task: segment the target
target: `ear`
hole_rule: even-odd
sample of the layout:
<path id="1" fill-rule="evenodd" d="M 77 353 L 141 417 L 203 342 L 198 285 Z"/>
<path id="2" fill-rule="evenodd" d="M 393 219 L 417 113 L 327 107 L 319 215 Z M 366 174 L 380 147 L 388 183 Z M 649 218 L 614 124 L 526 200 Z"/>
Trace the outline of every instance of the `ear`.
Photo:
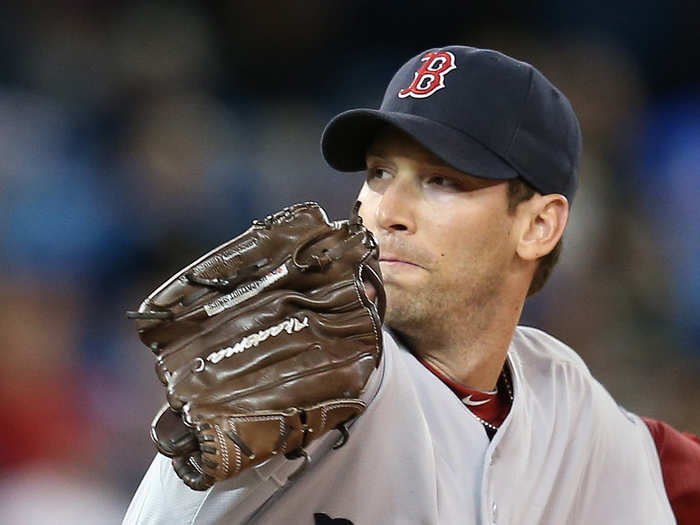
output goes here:
<path id="1" fill-rule="evenodd" d="M 567 224 L 569 212 L 569 205 L 567 199 L 563 195 L 557 194 L 537 195 L 522 204 L 527 205 L 518 210 L 522 215 L 523 225 L 517 248 L 518 255 L 525 260 L 536 260 L 552 251 L 561 237 Z"/>

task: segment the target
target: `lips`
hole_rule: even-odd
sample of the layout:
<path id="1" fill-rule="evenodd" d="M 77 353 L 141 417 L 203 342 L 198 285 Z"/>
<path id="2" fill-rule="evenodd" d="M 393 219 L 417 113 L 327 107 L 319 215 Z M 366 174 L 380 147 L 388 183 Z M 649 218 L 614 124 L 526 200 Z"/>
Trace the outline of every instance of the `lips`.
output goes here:
<path id="1" fill-rule="evenodd" d="M 391 254 L 382 254 L 379 259 L 380 264 L 382 262 L 386 263 L 408 265 L 417 267 L 421 267 L 421 266 L 403 257 Z"/>
<path id="2" fill-rule="evenodd" d="M 431 262 L 433 258 L 427 250 L 417 246 L 415 242 L 410 242 L 404 238 L 398 238 L 394 236 L 379 236 L 377 240 L 379 245 L 379 261 L 387 268 L 393 267 L 398 269 L 402 267 L 407 268 L 412 267 L 426 270 L 432 266 Z"/>

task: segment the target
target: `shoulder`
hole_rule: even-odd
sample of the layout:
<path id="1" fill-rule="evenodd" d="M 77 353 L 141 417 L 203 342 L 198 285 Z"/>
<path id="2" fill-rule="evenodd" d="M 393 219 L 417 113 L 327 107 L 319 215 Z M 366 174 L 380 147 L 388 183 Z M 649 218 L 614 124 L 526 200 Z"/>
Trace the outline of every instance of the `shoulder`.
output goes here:
<path id="1" fill-rule="evenodd" d="M 568 427 L 572 438 L 596 441 L 604 439 L 621 439 L 638 440 L 646 449 L 653 444 L 648 430 L 639 418 L 622 407 L 593 375 L 580 356 L 570 347 L 556 338 L 538 329 L 518 326 L 508 352 L 516 395 L 523 404 L 536 408 L 548 416 L 559 431 Z"/>
<path id="2" fill-rule="evenodd" d="M 570 347 L 550 334 L 536 328 L 524 326 L 517 326 L 512 339 L 509 354 L 514 354 L 529 363 L 536 363 L 540 362 L 563 366 L 569 365 L 589 374 L 588 369 L 581 357 Z"/>
<path id="3" fill-rule="evenodd" d="M 618 432 L 622 427 L 628 427 L 631 423 L 633 427 L 642 428 L 648 436 L 645 427 L 638 418 L 620 406 L 607 390 L 593 375 L 581 357 L 571 348 L 563 342 L 541 330 L 529 327 L 517 326 L 508 353 L 516 389 L 521 395 L 541 407 L 548 406 L 553 414 L 563 412 L 576 414 L 590 423 L 599 426 L 616 427 Z"/>
<path id="4" fill-rule="evenodd" d="M 595 379 L 581 357 L 569 346 L 546 332 L 535 328 L 518 326 L 512 339 L 508 354 L 508 358 L 514 378 L 514 382 L 519 383 L 521 395 L 528 391 L 530 395 L 548 400 L 553 396 L 558 398 L 557 406 L 560 408 L 569 403 L 572 410 L 573 406 L 586 405 L 595 412 L 606 406 L 614 407 L 614 412 L 619 412 L 619 408 L 605 388 Z"/>

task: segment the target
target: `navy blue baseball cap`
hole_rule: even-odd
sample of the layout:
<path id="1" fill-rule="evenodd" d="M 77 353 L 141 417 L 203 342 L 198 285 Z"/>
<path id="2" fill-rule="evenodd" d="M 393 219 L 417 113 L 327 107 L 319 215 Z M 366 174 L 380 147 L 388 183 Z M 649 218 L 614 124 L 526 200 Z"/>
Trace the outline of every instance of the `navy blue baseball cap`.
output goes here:
<path id="1" fill-rule="evenodd" d="M 392 125 L 406 133 L 452 168 L 478 177 L 490 179 L 511 179 L 520 176 L 542 194 L 561 193 L 571 202 L 576 191 L 582 143 L 580 127 L 570 102 L 544 75 L 531 65 L 495 51 L 463 46 L 449 46 L 428 50 L 413 57 L 398 70 L 389 84 L 379 109 L 355 109 L 344 112 L 333 118 L 324 130 L 321 143 L 322 153 L 329 165 L 340 171 L 360 171 L 366 169 L 365 155 L 377 132 L 386 125 Z"/>

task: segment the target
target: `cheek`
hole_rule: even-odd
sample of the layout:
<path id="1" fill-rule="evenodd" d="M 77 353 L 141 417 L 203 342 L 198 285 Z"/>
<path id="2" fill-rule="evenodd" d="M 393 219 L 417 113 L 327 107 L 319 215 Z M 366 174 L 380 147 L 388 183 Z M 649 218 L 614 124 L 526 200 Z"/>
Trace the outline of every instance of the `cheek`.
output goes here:
<path id="1" fill-rule="evenodd" d="M 510 249 L 510 224 L 500 216 L 490 213 L 460 214 L 446 217 L 444 210 L 435 212 L 444 219 L 433 224 L 426 236 L 434 247 L 434 254 L 438 260 L 454 265 L 461 265 L 466 264 L 470 266 L 481 261 L 490 261 L 500 253 Z"/>
<path id="2" fill-rule="evenodd" d="M 378 198 L 377 194 L 369 189 L 366 184 L 364 184 L 358 195 L 357 200 L 361 202 L 361 205 L 359 210 L 359 214 L 363 221 L 363 224 L 371 231 L 376 234 L 375 220 L 376 214 L 376 209 L 378 202 Z"/>

